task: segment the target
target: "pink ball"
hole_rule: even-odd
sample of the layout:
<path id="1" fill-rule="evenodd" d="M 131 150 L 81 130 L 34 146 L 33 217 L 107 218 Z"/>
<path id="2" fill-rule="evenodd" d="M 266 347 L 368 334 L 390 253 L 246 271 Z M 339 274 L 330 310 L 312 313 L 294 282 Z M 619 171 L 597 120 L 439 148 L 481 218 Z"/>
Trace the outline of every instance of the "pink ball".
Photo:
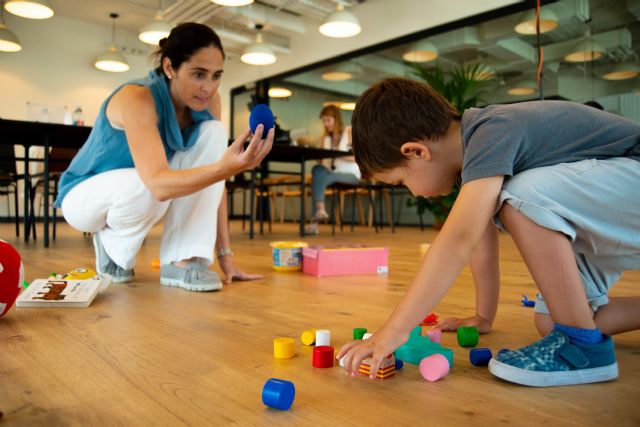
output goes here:
<path id="1" fill-rule="evenodd" d="M 13 305 L 19 294 L 24 277 L 24 267 L 19 254 L 12 245 L 0 239 L 0 317 L 7 313 Z"/>
<path id="2" fill-rule="evenodd" d="M 420 372 L 423 378 L 429 381 L 436 381 L 446 376 L 449 371 L 449 363 L 446 357 L 441 354 L 435 354 L 425 358 L 421 360 L 419 367 Z"/>

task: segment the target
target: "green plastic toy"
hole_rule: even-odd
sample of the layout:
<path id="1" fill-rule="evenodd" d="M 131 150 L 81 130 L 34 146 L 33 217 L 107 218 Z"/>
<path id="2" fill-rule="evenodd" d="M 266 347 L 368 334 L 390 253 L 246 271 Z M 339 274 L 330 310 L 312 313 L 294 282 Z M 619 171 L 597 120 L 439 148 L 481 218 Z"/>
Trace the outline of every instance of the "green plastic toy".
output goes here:
<path id="1" fill-rule="evenodd" d="M 431 342 L 428 337 L 421 336 L 421 327 L 417 326 L 412 330 L 408 339 L 405 343 L 395 351 L 395 357 L 407 363 L 419 365 L 422 359 L 423 359 L 434 354 L 441 354 L 446 357 L 449 363 L 449 367 L 453 369 L 453 351 L 450 349 L 442 347 L 440 343 Z"/>
<path id="2" fill-rule="evenodd" d="M 353 331 L 353 339 L 356 340 L 361 340 L 363 337 L 366 332 L 367 334 L 367 329 L 365 328 L 354 328 Z"/>
<path id="3" fill-rule="evenodd" d="M 476 326 L 470 326 L 468 327 L 459 327 L 457 330 L 457 339 L 460 346 L 465 347 L 472 347 L 477 345 L 479 341 L 479 332 Z"/>

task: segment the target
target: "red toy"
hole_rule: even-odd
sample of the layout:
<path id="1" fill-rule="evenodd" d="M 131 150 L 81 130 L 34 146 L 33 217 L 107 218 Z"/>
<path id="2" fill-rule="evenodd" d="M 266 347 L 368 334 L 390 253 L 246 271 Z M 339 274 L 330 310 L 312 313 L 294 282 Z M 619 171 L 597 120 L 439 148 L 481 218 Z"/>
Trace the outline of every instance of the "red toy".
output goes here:
<path id="1" fill-rule="evenodd" d="M 425 317 L 420 324 L 420 326 L 428 326 L 435 325 L 438 323 L 438 319 L 439 319 L 438 315 L 434 313 L 431 313 Z"/>
<path id="2" fill-rule="evenodd" d="M 312 366 L 316 368 L 329 368 L 333 367 L 334 355 L 334 348 L 331 346 L 316 346 L 313 350 L 312 362 Z"/>
<path id="3" fill-rule="evenodd" d="M 22 283 L 24 278 L 24 268 L 19 254 L 12 245 L 0 239 L 0 317 L 7 313 L 13 305 L 20 292 Z"/>

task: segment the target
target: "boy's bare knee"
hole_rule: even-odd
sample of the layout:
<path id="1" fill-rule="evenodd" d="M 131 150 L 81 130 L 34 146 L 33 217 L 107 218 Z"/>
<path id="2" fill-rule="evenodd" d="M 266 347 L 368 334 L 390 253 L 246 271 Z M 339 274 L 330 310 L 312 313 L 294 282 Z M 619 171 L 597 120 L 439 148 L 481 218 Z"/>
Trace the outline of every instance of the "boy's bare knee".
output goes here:
<path id="1" fill-rule="evenodd" d="M 536 328 L 540 335 L 544 337 L 549 334 L 552 330 L 554 326 L 553 320 L 549 314 L 535 312 L 534 315 L 534 323 Z"/>

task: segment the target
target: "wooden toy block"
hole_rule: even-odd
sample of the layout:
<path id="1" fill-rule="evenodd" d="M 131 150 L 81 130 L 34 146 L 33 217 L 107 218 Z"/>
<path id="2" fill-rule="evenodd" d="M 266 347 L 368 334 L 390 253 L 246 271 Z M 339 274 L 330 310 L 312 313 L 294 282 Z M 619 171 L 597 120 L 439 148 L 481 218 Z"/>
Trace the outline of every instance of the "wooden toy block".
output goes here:
<path id="1" fill-rule="evenodd" d="M 488 365 L 489 361 L 491 360 L 492 356 L 491 350 L 487 348 L 480 348 L 478 349 L 472 349 L 469 356 L 470 358 L 470 362 L 475 366 L 484 366 Z"/>
<path id="2" fill-rule="evenodd" d="M 321 330 L 316 330 L 315 343 L 316 346 L 330 346 L 330 338 L 331 334 L 329 330 L 323 330 L 325 329 Z"/>
<path id="3" fill-rule="evenodd" d="M 467 327 L 459 327 L 457 330 L 457 338 L 458 342 L 461 347 L 472 347 L 478 344 L 479 340 L 479 333 L 478 329 L 474 326 Z"/>
<path id="4" fill-rule="evenodd" d="M 417 325 L 411 332 L 407 342 L 397 349 L 395 353 L 395 357 L 401 359 L 403 362 L 412 364 L 419 365 L 421 360 L 434 354 L 442 354 L 449 362 L 450 367 L 453 367 L 453 351 L 450 349 L 442 347 L 440 343 L 433 343 L 426 337 L 420 336 L 421 327 Z"/>
<path id="5" fill-rule="evenodd" d="M 353 331 L 353 339 L 355 340 L 359 340 L 363 339 L 364 334 L 368 333 L 366 328 L 354 328 Z"/>
<path id="6" fill-rule="evenodd" d="M 442 330 L 438 329 L 427 330 L 427 336 L 430 341 L 434 343 L 441 343 L 441 331 Z"/>
<path id="7" fill-rule="evenodd" d="M 288 410 L 291 406 L 295 397 L 295 387 L 293 383 L 289 381 L 272 378 L 265 383 L 262 392 L 262 400 L 265 405 L 280 410 Z"/>
<path id="8" fill-rule="evenodd" d="M 449 371 L 450 367 L 447 359 L 443 355 L 439 354 L 436 354 L 429 356 L 420 361 L 419 369 L 421 374 L 426 380 L 431 381 L 436 381 L 444 377 Z"/>
<path id="9" fill-rule="evenodd" d="M 390 377 L 394 375 L 396 370 L 396 363 L 395 358 L 392 353 L 384 359 L 382 364 L 376 373 L 376 379 L 385 379 Z M 370 367 L 371 359 L 369 358 L 364 359 L 359 367 L 359 373 L 364 374 L 368 376 L 371 374 L 371 365 Z"/>
<path id="10" fill-rule="evenodd" d="M 316 329 L 309 329 L 311 330 L 304 331 L 301 335 L 301 342 L 305 345 L 309 346 L 314 345 L 316 338 Z"/>
<path id="11" fill-rule="evenodd" d="M 274 357 L 281 359 L 293 358 L 295 355 L 295 340 L 292 338 L 282 337 L 278 337 L 274 339 Z"/>
<path id="12" fill-rule="evenodd" d="M 330 346 L 316 346 L 313 350 L 312 362 L 312 366 L 316 368 L 329 368 L 333 367 L 334 359 L 334 348 Z"/>

